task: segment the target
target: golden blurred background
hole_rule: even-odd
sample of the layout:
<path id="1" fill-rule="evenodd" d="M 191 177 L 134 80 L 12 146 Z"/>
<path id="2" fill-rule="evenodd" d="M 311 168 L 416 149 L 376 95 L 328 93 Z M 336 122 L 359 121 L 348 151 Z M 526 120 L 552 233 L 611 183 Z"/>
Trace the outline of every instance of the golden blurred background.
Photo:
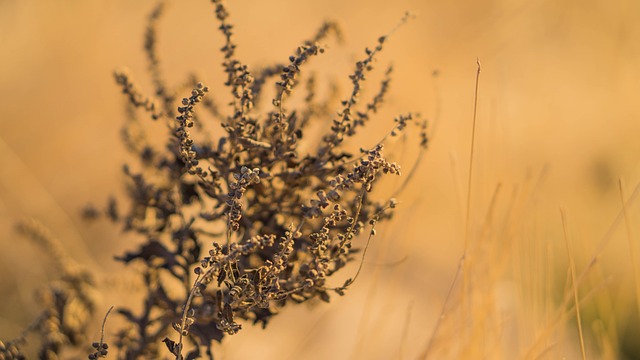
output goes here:
<path id="1" fill-rule="evenodd" d="M 421 111 L 432 123 L 432 143 L 418 174 L 400 199 L 401 205 L 394 222 L 381 227 L 365 263 L 363 276 L 346 296 L 325 304 L 287 308 L 264 330 L 249 326 L 216 348 L 220 359 L 364 359 L 421 358 L 447 302 L 430 354 L 434 358 L 580 358 L 576 315 L 568 309 L 556 323 L 552 314 L 562 306 L 562 296 L 571 285 L 560 207 L 567 215 L 566 228 L 578 274 L 588 268 L 588 278 L 578 288 L 588 358 L 640 358 L 640 326 L 630 245 L 640 241 L 640 204 L 631 197 L 628 207 L 629 232 L 617 218 L 622 208 L 618 179 L 622 179 L 624 198 L 629 199 L 640 180 L 640 12 L 639 1 L 520 1 L 516 0 L 454 1 L 419 0 L 367 1 L 238 0 L 228 2 L 240 56 L 248 65 L 264 65 L 282 61 L 327 18 L 340 21 L 347 40 L 342 46 L 328 40 L 328 51 L 312 64 L 324 87 L 337 78 L 345 94 L 353 64 L 378 37 L 392 29 L 407 10 L 417 16 L 390 38 L 364 95 L 371 95 L 386 65 L 393 62 L 395 70 L 390 94 L 372 132 L 361 137 L 364 142 L 389 128 L 395 113 Z M 124 97 L 113 81 L 112 70 L 126 65 L 145 89 L 151 88 L 142 46 L 147 15 L 155 1 L 94 0 L 90 1 L 1 0 L 0 5 L 0 296 L 0 339 L 14 338 L 38 311 L 32 293 L 56 277 L 46 253 L 14 231 L 15 222 L 30 216 L 46 224 L 63 242 L 71 256 L 106 281 L 100 312 L 121 301 L 122 285 L 107 280 L 131 275 L 112 255 L 134 248 L 139 238 L 124 236 L 108 222 L 85 223 L 79 213 L 89 202 L 102 206 L 110 194 L 122 194 L 121 165 L 127 160 L 118 132 L 124 121 Z M 194 70 L 202 81 L 218 90 L 224 80 L 218 49 L 222 43 L 210 1 L 173 0 L 159 24 L 159 52 L 167 80 L 178 85 Z M 467 194 L 477 58 L 481 63 L 466 263 L 448 301 L 447 294 L 465 248 Z M 408 167 L 412 159 L 410 148 L 398 161 Z M 403 144 L 394 147 L 403 155 Z"/>

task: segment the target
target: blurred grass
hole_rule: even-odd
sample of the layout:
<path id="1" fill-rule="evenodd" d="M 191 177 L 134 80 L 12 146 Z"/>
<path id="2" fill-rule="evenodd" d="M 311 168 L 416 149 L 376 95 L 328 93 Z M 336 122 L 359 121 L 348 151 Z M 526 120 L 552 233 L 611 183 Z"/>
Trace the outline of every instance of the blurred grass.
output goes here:
<path id="1" fill-rule="evenodd" d="M 432 145 L 416 179 L 401 198 L 402 208 L 394 224 L 380 230 L 381 240 L 373 244 L 362 281 L 346 297 L 308 311 L 306 306 L 286 310 L 266 331 L 249 327 L 223 344 L 223 358 L 245 358 L 258 348 L 268 358 L 305 354 L 305 358 L 386 358 L 419 356 L 428 341 L 462 253 L 466 191 L 476 56 L 482 63 L 471 210 L 470 288 L 455 290 L 436 350 L 443 357 L 513 358 L 524 355 L 541 333 L 551 331 L 544 358 L 578 358 L 576 318 L 568 312 L 557 329 L 548 325 L 569 286 L 559 206 L 566 208 L 577 273 L 585 269 L 591 256 L 599 252 L 599 259 L 578 291 L 582 297 L 599 288 L 581 307 L 589 357 L 607 356 L 632 358 L 640 353 L 635 342 L 640 329 L 625 226 L 616 229 L 600 254 L 597 246 L 621 208 L 616 179 L 623 178 L 627 195 L 640 180 L 639 143 L 640 109 L 636 106 L 640 87 L 640 3 L 633 1 L 365 1 L 241 1 L 230 3 L 241 57 L 249 64 L 267 64 L 284 58 L 326 18 L 341 20 L 348 40 L 344 46 L 333 45 L 313 66 L 327 76 L 321 83 L 337 77 L 345 87 L 355 56 L 393 25 L 409 9 L 419 17 L 393 37 L 380 60 L 378 72 L 391 60 L 396 67 L 389 103 L 379 118 L 390 120 L 397 111 L 417 110 L 437 121 Z M 110 257 L 133 244 L 105 223 L 88 225 L 79 220 L 79 210 L 88 202 L 102 204 L 109 194 L 121 191 L 120 167 L 125 156 L 119 138 L 124 102 L 111 77 L 114 68 L 126 64 L 147 88 L 142 41 L 145 17 L 154 2 L 110 0 L 56 2 L 7 0 L 0 2 L 0 197 L 1 293 L 8 294 L 0 299 L 0 338 L 11 338 L 36 310 L 31 294 L 49 278 L 46 256 L 12 231 L 13 223 L 24 216 L 34 216 L 49 225 L 75 258 L 101 272 L 125 273 Z M 206 1 L 187 0 L 172 3 L 159 28 L 161 62 L 171 83 L 179 83 L 192 70 L 215 89 L 223 80 L 217 49 L 222 41 L 215 30 L 211 5 Z M 628 206 L 632 227 L 637 230 L 639 205 L 633 200 Z M 455 305 L 462 293 L 471 301 L 468 310 Z M 500 186 L 491 217 L 487 215 L 498 182 Z M 105 294 L 104 309 L 117 300 Z"/>

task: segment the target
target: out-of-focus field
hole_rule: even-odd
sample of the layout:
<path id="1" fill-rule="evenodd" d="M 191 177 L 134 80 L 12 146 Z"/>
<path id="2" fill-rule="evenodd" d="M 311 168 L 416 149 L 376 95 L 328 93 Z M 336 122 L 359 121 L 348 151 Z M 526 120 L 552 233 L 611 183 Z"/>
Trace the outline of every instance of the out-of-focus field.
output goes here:
<path id="1" fill-rule="evenodd" d="M 399 198 L 401 205 L 393 222 L 380 228 L 364 265 L 364 274 L 345 297 L 323 305 L 286 308 L 265 331 L 248 326 L 217 348 L 221 359 L 263 358 L 268 359 L 365 359 L 418 358 L 427 347 L 465 247 L 465 221 L 477 57 L 482 62 L 470 203 L 468 250 L 463 273 L 455 285 L 430 353 L 433 358 L 580 358 L 580 351 L 573 299 L 563 306 L 563 295 L 571 286 L 560 208 L 567 214 L 566 228 L 578 274 L 589 269 L 578 289 L 588 358 L 639 358 L 640 325 L 628 233 L 623 222 L 614 222 L 622 208 L 618 181 L 621 177 L 626 200 L 640 182 L 640 1 L 408 1 L 292 1 L 239 1 L 229 2 L 240 57 L 248 64 L 259 65 L 282 61 L 327 18 L 341 21 L 346 38 L 344 46 L 328 40 L 329 50 L 313 62 L 322 86 L 337 78 L 345 94 L 355 60 L 410 9 L 417 17 L 393 35 L 379 60 L 377 71 L 364 95 L 371 95 L 386 64 L 393 62 L 396 69 L 389 98 L 371 132 L 359 138 L 365 145 L 389 128 L 395 113 L 419 111 L 432 120 L 433 139 L 426 157 L 408 190 Z M 90 224 L 81 221 L 80 210 L 88 203 L 103 205 L 110 194 L 122 194 L 121 166 L 127 158 L 118 133 L 124 119 L 124 98 L 113 82 L 112 70 L 125 64 L 145 88 L 150 88 L 142 45 L 146 17 L 155 2 L 114 0 L 76 1 L 0 0 L 0 339 L 14 338 L 38 311 L 32 293 L 55 277 L 47 255 L 12 229 L 16 221 L 31 216 L 48 225 L 76 260 L 92 269 L 104 285 L 100 312 L 135 295 L 126 286 L 130 272 L 111 257 L 135 246 L 137 238 L 123 235 L 105 220 Z M 178 84 L 193 70 L 216 90 L 224 80 L 218 49 L 222 43 L 210 2 L 203 0 L 174 0 L 159 25 L 159 50 L 168 81 Z M 630 241 L 640 243 L 640 200 L 629 200 Z M 413 158 L 410 146 L 397 143 L 398 161 L 408 168 Z M 565 316 L 555 317 L 556 309 L 565 309 Z M 91 337 L 100 337 L 98 322 Z M 352 267 L 345 270 L 345 278 L 356 270 Z"/>

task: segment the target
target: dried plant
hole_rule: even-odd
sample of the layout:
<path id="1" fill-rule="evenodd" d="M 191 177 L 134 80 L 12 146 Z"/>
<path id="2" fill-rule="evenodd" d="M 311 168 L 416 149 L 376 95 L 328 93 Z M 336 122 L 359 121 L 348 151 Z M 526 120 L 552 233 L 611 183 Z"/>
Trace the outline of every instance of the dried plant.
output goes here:
<path id="1" fill-rule="evenodd" d="M 371 193 L 383 175 L 400 175 L 400 166 L 388 160 L 384 152 L 384 143 L 410 126 L 415 126 L 421 152 L 427 147 L 426 123 L 414 112 L 398 116 L 380 142 L 356 155 L 348 151 L 347 143 L 377 112 L 389 90 L 391 70 L 389 66 L 378 92 L 366 104 L 360 101 L 361 91 L 389 37 L 395 30 L 379 38 L 374 48 L 367 49 L 350 76 L 352 87 L 346 99 L 337 104 L 317 100 L 314 77 L 303 78 L 306 64 L 325 52 L 324 42 L 333 36 L 340 41 L 343 35 L 335 23 L 327 22 L 283 63 L 265 67 L 254 74 L 237 56 L 234 32 L 226 5 L 220 0 L 211 0 L 225 43 L 221 49 L 226 80 L 224 84 L 233 97 L 227 109 L 217 106 L 208 87 L 191 79 L 192 89 L 183 99 L 165 81 L 156 47 L 156 29 L 164 9 L 162 2 L 150 14 L 144 44 L 153 86 L 153 95 L 147 96 L 126 70 L 117 71 L 114 78 L 128 99 L 130 116 L 122 131 L 125 144 L 137 164 L 124 166 L 127 183 L 128 209 L 122 214 L 116 201 L 111 199 L 106 213 L 110 219 L 144 239 L 137 249 L 116 257 L 121 263 L 142 263 L 145 292 L 140 313 L 118 305 L 115 311 L 129 323 L 113 340 L 119 359 L 158 358 L 170 352 L 176 359 L 213 358 L 212 344 L 238 332 L 246 321 L 266 326 L 278 307 L 318 298 L 328 303 L 331 293 L 343 295 L 359 274 L 337 284 L 332 283 L 332 276 L 350 262 L 362 258 L 353 256 L 376 234 L 375 224 L 391 219 L 397 203 L 394 198 L 378 198 Z M 147 138 L 136 109 L 144 111 L 154 120 L 165 121 L 169 130 L 164 148 L 157 149 Z M 258 109 L 257 101 L 272 78 L 276 78 L 275 95 L 268 109 Z M 327 133 L 316 142 L 305 133 L 311 123 L 327 123 Z M 222 134 L 207 135 L 202 124 L 206 118 L 221 125 Z M 94 343 L 92 358 L 105 356 L 108 345 L 102 341 Z M 295 102 L 290 98 L 295 91 L 307 93 L 302 101 Z M 339 110 L 334 118 L 328 110 L 337 105 Z M 87 217 L 96 217 L 96 211 L 87 208 Z M 207 116 L 195 113 L 207 109 Z"/>
<path id="2" fill-rule="evenodd" d="M 61 352 L 66 348 L 83 348 L 88 340 L 86 335 L 90 327 L 92 318 L 95 314 L 97 293 L 94 277 L 89 270 L 78 264 L 66 253 L 60 241 L 54 237 L 48 229 L 42 224 L 32 219 L 19 223 L 17 227 L 18 231 L 26 236 L 46 251 L 50 258 L 54 260 L 55 272 L 61 275 L 59 279 L 52 282 L 44 289 L 38 292 L 37 299 L 43 309 L 35 319 L 23 332 L 19 337 L 5 343 L 0 341 L 0 359 L 27 359 L 21 350 L 29 333 L 38 333 L 40 337 L 40 348 L 37 356 L 42 359 L 58 359 Z"/>

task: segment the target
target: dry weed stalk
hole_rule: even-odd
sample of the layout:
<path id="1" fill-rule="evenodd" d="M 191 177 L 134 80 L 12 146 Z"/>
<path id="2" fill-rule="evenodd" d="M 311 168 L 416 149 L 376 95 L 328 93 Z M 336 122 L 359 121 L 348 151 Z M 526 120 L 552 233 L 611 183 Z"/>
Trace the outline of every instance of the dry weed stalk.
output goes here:
<path id="1" fill-rule="evenodd" d="M 176 359 L 213 358 L 212 344 L 238 332 L 246 320 L 265 327 L 279 307 L 318 298 L 328 303 L 332 291 L 342 296 L 359 274 L 341 284 L 330 284 L 331 276 L 355 259 L 357 237 L 369 226 L 368 239 L 375 235 L 375 223 L 391 219 L 396 199 L 378 200 L 370 193 L 383 175 L 400 175 L 400 166 L 386 159 L 383 142 L 415 124 L 421 151 L 427 147 L 426 124 L 414 112 L 398 116 L 392 129 L 378 144 L 355 155 L 346 150 L 345 144 L 379 109 L 389 89 L 391 68 L 387 71 L 378 91 L 369 102 L 361 106 L 360 93 L 386 41 L 396 29 L 379 38 L 374 49 L 368 49 L 350 77 L 353 88 L 315 150 L 303 156 L 297 147 L 305 143 L 307 124 L 330 121 L 326 109 L 335 105 L 316 100 L 314 78 L 306 82 L 307 97 L 297 105 L 289 99 L 301 83 L 305 65 L 326 51 L 321 42 L 333 35 L 341 40 L 340 28 L 334 23 L 326 22 L 311 39 L 302 43 L 285 63 L 266 67 L 255 76 L 237 55 L 234 31 L 226 5 L 220 0 L 211 0 L 225 43 L 221 49 L 227 88 L 232 97 L 227 114 L 215 104 L 208 87 L 194 81 L 192 91 L 179 101 L 165 81 L 156 45 L 156 29 L 164 9 L 163 1 L 150 14 L 144 45 L 154 88 L 153 96 L 146 96 L 126 70 L 115 72 L 115 79 L 128 99 L 131 116 L 140 107 L 153 118 L 165 120 L 170 128 L 165 149 L 156 149 L 147 141 L 139 123 L 132 117 L 123 130 L 124 141 L 138 165 L 125 165 L 129 205 L 126 213 L 121 213 L 115 201 L 111 200 L 105 215 L 123 226 L 125 231 L 137 233 L 146 240 L 138 248 L 115 258 L 125 263 L 142 263 L 145 292 L 142 309 L 137 313 L 122 305 L 115 310 L 130 325 L 117 333 L 114 344 L 121 359 L 160 358 L 169 351 Z M 223 132 L 216 143 L 198 141 L 199 123 L 206 117 L 195 114 L 203 105 L 221 123 Z M 269 79 L 277 76 L 276 89 L 271 108 L 261 111 L 255 105 Z M 93 358 L 106 355 L 106 343 L 94 343 Z M 180 284 L 181 294 L 173 292 L 175 283 Z"/>
<path id="2" fill-rule="evenodd" d="M 33 322 L 17 338 L 4 343 L 0 340 L 0 359 L 27 359 L 26 355 L 21 348 L 26 344 L 28 334 L 37 333 L 40 337 L 40 344 L 38 355 L 39 359 L 58 359 L 61 353 L 67 348 L 84 348 L 88 340 L 86 335 L 90 330 L 91 320 L 96 310 L 97 294 L 94 277 L 90 271 L 78 264 L 67 254 L 59 240 L 54 237 L 47 227 L 33 219 L 28 219 L 18 223 L 17 230 L 43 249 L 54 263 L 54 273 L 60 274 L 59 278 L 53 281 L 45 288 L 39 291 L 37 297 L 42 309 Z"/>

